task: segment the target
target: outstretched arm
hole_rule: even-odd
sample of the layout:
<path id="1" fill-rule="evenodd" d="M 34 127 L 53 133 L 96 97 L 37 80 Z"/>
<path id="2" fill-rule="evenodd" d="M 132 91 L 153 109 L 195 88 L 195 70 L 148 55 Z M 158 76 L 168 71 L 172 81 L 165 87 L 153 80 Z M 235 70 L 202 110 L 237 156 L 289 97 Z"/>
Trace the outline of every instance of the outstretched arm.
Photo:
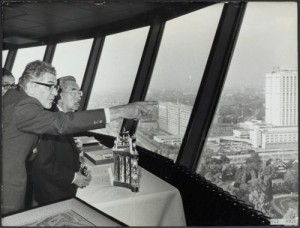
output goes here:
<path id="1" fill-rule="evenodd" d="M 126 105 L 115 106 L 110 108 L 109 107 L 110 113 L 110 120 L 112 121 L 121 118 L 132 119 L 136 119 L 138 120 L 148 115 L 148 114 L 153 112 L 154 107 L 158 105 L 158 101 L 139 101 L 137 102 L 130 103 Z"/>

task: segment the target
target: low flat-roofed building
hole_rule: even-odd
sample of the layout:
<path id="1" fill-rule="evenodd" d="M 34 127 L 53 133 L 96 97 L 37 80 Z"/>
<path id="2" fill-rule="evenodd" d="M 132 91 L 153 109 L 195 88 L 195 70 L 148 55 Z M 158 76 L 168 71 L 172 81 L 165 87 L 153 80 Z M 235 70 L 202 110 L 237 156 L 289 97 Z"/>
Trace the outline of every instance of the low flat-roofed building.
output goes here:
<path id="1" fill-rule="evenodd" d="M 164 143 L 173 145 L 176 144 L 180 144 L 182 141 L 182 137 L 177 135 L 157 135 L 153 137 L 154 140 L 160 143 Z"/>
<path id="2" fill-rule="evenodd" d="M 139 128 L 146 129 L 155 129 L 159 126 L 158 125 L 157 121 L 139 121 Z"/>
<path id="3" fill-rule="evenodd" d="M 253 134 L 249 134 L 255 148 L 270 149 L 276 149 L 285 148 L 283 149 L 292 148 L 297 148 L 298 146 L 298 127 L 270 127 L 266 128 L 262 128 L 254 129 L 254 130 Z"/>
<path id="4" fill-rule="evenodd" d="M 244 129 L 240 128 L 242 129 L 234 129 L 233 132 L 233 136 L 235 137 L 247 139 L 250 139 L 250 132 L 254 130 L 248 129 Z"/>
<path id="5" fill-rule="evenodd" d="M 260 157 L 262 162 L 264 163 L 270 159 L 278 159 L 282 161 L 286 162 L 290 160 L 296 160 L 298 157 L 298 151 L 296 150 L 289 150 L 291 151 L 285 150 L 281 150 L 283 151 L 264 152 L 262 152 L 258 153 L 259 157 Z M 230 163 L 233 164 L 243 164 L 247 161 L 245 160 L 251 156 L 251 153 L 247 153 L 249 154 L 243 154 L 229 155 L 225 155 L 230 159 Z M 214 156 L 211 156 L 218 159 L 221 157 L 218 155 Z"/>
<path id="6" fill-rule="evenodd" d="M 284 184 L 284 180 L 281 178 L 277 178 L 279 179 L 272 179 L 272 187 L 277 186 L 282 186 Z"/>

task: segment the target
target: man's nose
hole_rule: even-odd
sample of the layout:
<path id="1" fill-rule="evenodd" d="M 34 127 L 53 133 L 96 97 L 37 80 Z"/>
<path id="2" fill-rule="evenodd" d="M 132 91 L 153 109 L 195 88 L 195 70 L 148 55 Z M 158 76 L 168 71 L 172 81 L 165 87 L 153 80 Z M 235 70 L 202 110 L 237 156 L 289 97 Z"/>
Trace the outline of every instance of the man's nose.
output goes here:
<path id="1" fill-rule="evenodd" d="M 58 89 L 55 88 L 51 91 L 54 96 L 57 96 L 58 94 Z"/>

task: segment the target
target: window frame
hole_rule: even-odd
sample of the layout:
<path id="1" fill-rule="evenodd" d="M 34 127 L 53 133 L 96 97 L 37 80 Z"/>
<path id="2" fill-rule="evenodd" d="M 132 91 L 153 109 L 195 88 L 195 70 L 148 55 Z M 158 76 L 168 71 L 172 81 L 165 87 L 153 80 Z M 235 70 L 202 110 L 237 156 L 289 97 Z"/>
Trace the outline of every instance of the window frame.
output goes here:
<path id="1" fill-rule="evenodd" d="M 212 122 L 221 95 L 227 72 L 229 68 L 231 57 L 232 57 L 247 4 L 247 2 L 240 2 L 238 3 L 224 3 L 224 6 L 216 33 L 203 76 L 187 128 L 177 159 L 176 164 L 180 164 L 190 169 L 195 173 L 209 129 Z"/>

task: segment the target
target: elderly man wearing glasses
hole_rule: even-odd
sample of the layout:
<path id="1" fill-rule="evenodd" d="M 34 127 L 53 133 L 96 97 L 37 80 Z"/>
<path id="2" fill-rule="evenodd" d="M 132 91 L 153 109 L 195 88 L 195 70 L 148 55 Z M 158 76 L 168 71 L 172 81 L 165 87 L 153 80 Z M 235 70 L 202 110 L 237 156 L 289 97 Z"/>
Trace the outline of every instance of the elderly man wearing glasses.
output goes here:
<path id="1" fill-rule="evenodd" d="M 15 79 L 11 72 L 4 68 L 2 68 L 2 96 L 9 90 L 7 89 L 14 88 L 16 87 L 15 83 Z"/>
<path id="2" fill-rule="evenodd" d="M 76 112 L 52 112 L 45 110 L 51 108 L 53 102 L 58 93 L 58 88 L 55 68 L 48 63 L 37 60 L 28 64 L 19 80 L 19 90 L 10 90 L 3 96 L 2 151 L 2 193 L 1 197 L 2 203 L 2 214 L 5 215 L 25 209 L 25 197 L 27 182 L 26 162 L 33 150 L 37 146 L 39 136 L 43 134 L 60 135 L 70 134 L 95 129 L 103 128 L 111 121 L 121 118 L 134 119 L 138 119 L 152 111 L 153 107 L 157 105 L 157 102 L 136 102 L 124 105 L 101 109 Z"/>
<path id="3" fill-rule="evenodd" d="M 35 201 L 40 205 L 48 204 L 63 199 L 75 197 L 76 193 L 78 187 L 82 188 L 87 186 L 91 179 L 90 172 L 85 176 L 79 172 L 80 165 L 79 156 L 80 151 L 77 148 L 72 135 L 48 135 L 46 134 L 40 137 L 40 141 L 38 145 L 38 153 L 33 161 L 32 174 L 34 197 Z M 72 76 L 66 76 L 58 79 L 58 83 L 60 87 L 56 99 L 57 101 L 53 108 L 53 111 L 61 111 L 65 113 L 78 110 L 82 94 L 77 83 L 75 78 Z"/>

